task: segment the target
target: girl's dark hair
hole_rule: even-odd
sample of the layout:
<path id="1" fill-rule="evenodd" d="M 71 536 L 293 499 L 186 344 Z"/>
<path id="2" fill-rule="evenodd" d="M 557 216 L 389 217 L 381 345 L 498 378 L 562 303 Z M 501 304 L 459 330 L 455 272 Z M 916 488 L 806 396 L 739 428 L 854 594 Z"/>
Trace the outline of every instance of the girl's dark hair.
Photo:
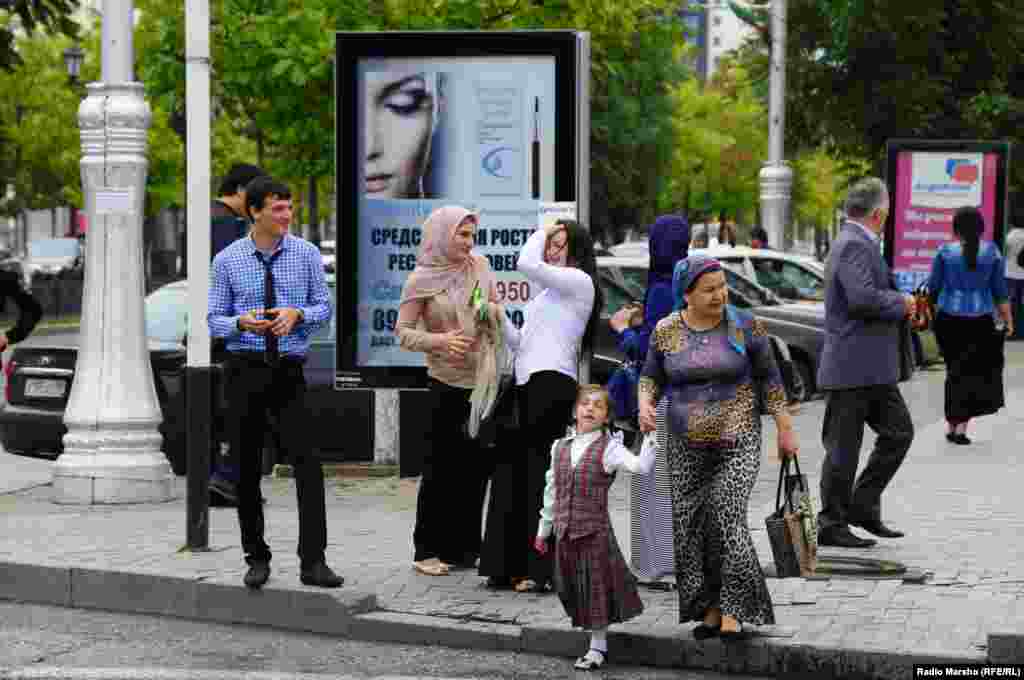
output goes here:
<path id="1" fill-rule="evenodd" d="M 963 254 L 969 270 L 976 270 L 977 262 L 980 244 L 980 238 L 985 226 L 983 217 L 980 211 L 974 207 L 966 206 L 958 209 L 954 215 L 953 224 L 953 232 L 963 240 Z"/>
<path id="2" fill-rule="evenodd" d="M 594 287 L 594 302 L 590 317 L 587 323 L 582 340 L 582 348 L 587 351 L 593 347 L 593 338 L 603 307 L 603 293 L 600 285 L 593 240 L 588 230 L 584 229 L 577 221 L 569 219 L 559 219 L 556 223 L 565 226 L 567 238 L 567 261 L 571 261 L 573 265 L 590 276 Z"/>

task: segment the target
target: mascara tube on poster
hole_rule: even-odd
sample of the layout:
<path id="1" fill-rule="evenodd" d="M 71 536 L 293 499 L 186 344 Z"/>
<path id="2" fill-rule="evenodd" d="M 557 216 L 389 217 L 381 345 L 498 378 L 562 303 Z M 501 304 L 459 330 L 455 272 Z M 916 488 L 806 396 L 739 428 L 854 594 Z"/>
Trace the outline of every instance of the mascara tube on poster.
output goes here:
<path id="1" fill-rule="evenodd" d="M 531 147 L 532 183 L 532 199 L 540 199 L 540 126 L 539 97 L 535 97 L 535 102 L 533 134 L 533 139 Z"/>

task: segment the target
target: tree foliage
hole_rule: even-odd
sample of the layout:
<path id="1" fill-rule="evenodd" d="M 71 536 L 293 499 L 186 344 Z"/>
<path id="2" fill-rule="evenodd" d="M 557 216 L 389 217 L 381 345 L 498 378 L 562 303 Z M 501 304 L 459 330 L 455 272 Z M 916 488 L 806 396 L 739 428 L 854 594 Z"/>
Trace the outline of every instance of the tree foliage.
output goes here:
<path id="1" fill-rule="evenodd" d="M 78 0 L 5 0 L 0 3 L 0 70 L 10 73 L 25 63 L 17 44 L 17 35 L 19 29 L 31 38 L 41 32 L 52 36 L 61 35 L 74 38 L 79 28 L 70 15 L 78 8 Z"/>
<path id="2" fill-rule="evenodd" d="M 895 138 L 928 138 L 951 139 L 1000 138 L 1017 140 L 1024 117 L 1024 67 L 1019 57 L 1024 46 L 1024 14 L 1017 3 L 1000 0 L 908 0 L 897 5 L 883 0 L 790 0 L 788 13 L 786 149 L 826 146 L 849 156 L 870 158 L 875 173 L 881 173 L 886 141 Z M 756 78 L 767 83 L 767 56 L 763 47 L 746 50 L 744 61 Z M 1024 166 L 1015 166 L 1016 177 L 1024 179 Z"/>
<path id="3" fill-rule="evenodd" d="M 213 83 L 221 114 L 233 119 L 236 132 L 261 140 L 268 168 L 285 178 L 328 177 L 333 174 L 334 107 L 332 62 L 335 30 L 485 30 L 574 28 L 592 33 L 592 216 L 598 231 L 613 224 L 642 224 L 653 218 L 661 185 L 666 181 L 671 152 L 665 142 L 671 135 L 671 86 L 685 75 L 682 57 L 683 34 L 675 0 L 637 0 L 628 4 L 611 0 L 556 0 L 543 2 L 514 0 L 387 0 L 371 3 L 343 0 L 215 0 L 211 1 Z M 183 108 L 184 80 L 184 18 L 180 8 L 167 9 L 157 0 L 140 0 L 140 5 L 154 15 L 154 42 L 140 66 L 149 93 L 173 108 Z"/>

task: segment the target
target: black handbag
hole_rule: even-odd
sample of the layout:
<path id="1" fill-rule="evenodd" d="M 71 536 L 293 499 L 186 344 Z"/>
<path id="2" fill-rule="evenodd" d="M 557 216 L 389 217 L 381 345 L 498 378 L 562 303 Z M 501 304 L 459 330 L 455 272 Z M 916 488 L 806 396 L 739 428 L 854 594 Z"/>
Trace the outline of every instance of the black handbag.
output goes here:
<path id="1" fill-rule="evenodd" d="M 496 446 L 498 439 L 519 428 L 519 408 L 515 377 L 513 373 L 505 373 L 499 378 L 498 393 L 490 413 L 481 419 L 477 436 L 477 441 L 483 446 L 488 448 Z"/>
<path id="2" fill-rule="evenodd" d="M 764 519 L 778 578 L 808 576 L 814 573 L 817 561 L 817 520 L 810 495 L 806 476 L 801 473 L 797 459 L 793 456 L 784 460 L 781 464 L 774 512 Z M 789 474 L 790 460 L 795 465 L 795 474 Z"/>

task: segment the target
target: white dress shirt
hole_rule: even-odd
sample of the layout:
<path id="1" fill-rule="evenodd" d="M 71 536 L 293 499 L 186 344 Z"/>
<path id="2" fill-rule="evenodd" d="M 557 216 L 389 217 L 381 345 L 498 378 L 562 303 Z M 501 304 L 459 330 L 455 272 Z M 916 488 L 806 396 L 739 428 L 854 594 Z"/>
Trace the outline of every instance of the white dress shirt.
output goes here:
<path id="1" fill-rule="evenodd" d="M 541 286 L 541 292 L 528 303 L 524 310 L 525 321 L 521 331 L 511 323 L 503 323 L 506 342 L 515 353 L 515 371 L 517 384 L 524 385 L 533 373 L 545 370 L 557 371 L 577 380 L 580 345 L 595 299 L 594 283 L 588 274 L 574 267 L 560 267 L 547 264 L 543 258 L 547 235 L 543 229 L 538 229 L 531 236 L 520 252 L 517 269 L 532 283 Z"/>
<path id="2" fill-rule="evenodd" d="M 1024 247 L 1024 227 L 1016 227 L 1011 229 L 1005 240 L 1005 277 L 1017 280 L 1024 279 L 1024 270 L 1017 263 L 1017 259 L 1019 254 Z"/>
<path id="3" fill-rule="evenodd" d="M 641 456 L 636 456 L 623 444 L 621 432 L 610 437 L 604 453 L 603 465 L 605 472 L 610 475 L 621 468 L 635 474 L 648 474 L 653 468 L 655 461 L 655 446 L 641 447 Z M 558 447 L 560 439 L 552 445 L 549 469 L 546 474 L 546 482 L 537 536 L 545 539 L 551 535 L 554 520 L 555 486 L 554 476 L 557 463 Z M 573 437 L 570 447 L 570 458 L 572 470 L 576 468 L 586 450 L 603 432 L 601 429 Z"/>

